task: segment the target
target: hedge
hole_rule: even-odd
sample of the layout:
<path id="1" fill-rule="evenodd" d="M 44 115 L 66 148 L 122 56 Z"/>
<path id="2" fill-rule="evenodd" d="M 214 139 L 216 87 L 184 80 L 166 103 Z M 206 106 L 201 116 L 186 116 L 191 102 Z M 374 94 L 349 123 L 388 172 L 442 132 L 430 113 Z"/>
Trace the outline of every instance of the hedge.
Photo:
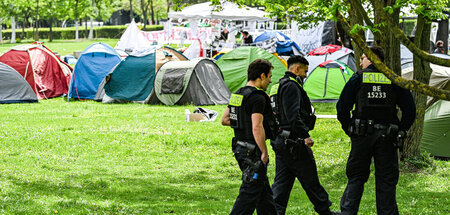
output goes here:
<path id="1" fill-rule="evenodd" d="M 109 26 L 95 27 L 93 28 L 94 38 L 119 38 L 123 33 L 127 27 L 123 25 L 121 26 Z M 52 28 L 53 39 L 75 39 L 75 27 L 62 28 L 56 27 L 58 28 Z M 40 40 L 49 38 L 49 28 L 39 28 L 39 36 Z M 88 28 L 86 32 L 84 26 L 79 26 L 78 30 L 79 38 L 87 38 L 89 33 L 90 28 Z M 34 33 L 32 28 L 28 28 L 24 30 L 25 34 L 24 39 L 30 39 L 34 38 Z M 146 31 L 152 31 L 163 30 L 163 25 L 152 25 L 150 26 L 146 26 Z M 11 29 L 2 30 L 2 37 L 4 40 L 8 40 L 11 38 L 11 34 L 12 30 Z M 16 38 L 21 38 L 23 33 L 21 28 L 16 30 Z"/>

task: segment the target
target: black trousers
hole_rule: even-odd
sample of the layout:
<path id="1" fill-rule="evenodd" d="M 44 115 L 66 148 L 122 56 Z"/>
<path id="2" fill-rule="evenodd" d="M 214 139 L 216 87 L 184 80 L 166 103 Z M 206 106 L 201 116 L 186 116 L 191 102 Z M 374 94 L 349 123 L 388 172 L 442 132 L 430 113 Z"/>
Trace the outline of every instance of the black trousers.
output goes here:
<path id="1" fill-rule="evenodd" d="M 357 214 L 360 202 L 364 189 L 364 185 L 367 181 L 369 177 L 372 158 L 374 158 L 376 187 L 376 202 L 378 215 L 399 215 L 396 200 L 396 187 L 399 177 L 397 149 L 393 146 L 393 140 L 382 136 L 384 132 L 377 129 L 374 133 L 366 136 L 356 136 L 351 138 L 352 143 L 351 150 L 347 163 L 346 172 L 348 179 L 348 183 L 341 200 L 341 208 L 342 214 L 350 215 Z"/>
<path id="2" fill-rule="evenodd" d="M 239 194 L 236 200 L 232 210 L 230 214 L 235 215 L 250 215 L 254 213 L 255 209 L 259 215 L 276 215 L 277 213 L 274 202 L 273 197 L 272 191 L 267 177 L 267 167 L 262 167 L 258 172 L 258 180 L 250 182 L 243 181 L 239 191 Z M 237 161 L 242 172 L 247 168 L 250 165 L 243 160 L 247 159 L 253 160 L 260 159 L 260 157 L 253 155 L 247 155 L 245 147 L 239 146 L 233 146 L 234 155 Z"/>
<path id="3" fill-rule="evenodd" d="M 329 214 L 330 212 L 329 208 L 332 204 L 327 193 L 320 183 L 318 176 L 316 163 L 311 149 L 303 143 L 299 144 L 298 157 L 295 161 L 284 144 L 284 139 L 278 137 L 272 144 L 276 154 L 276 174 L 274 182 L 272 186 L 272 190 L 274 194 L 274 198 L 278 214 L 285 214 L 290 195 L 295 179 L 297 178 L 301 184 L 311 202 L 313 203 L 315 211 L 321 214 Z"/>

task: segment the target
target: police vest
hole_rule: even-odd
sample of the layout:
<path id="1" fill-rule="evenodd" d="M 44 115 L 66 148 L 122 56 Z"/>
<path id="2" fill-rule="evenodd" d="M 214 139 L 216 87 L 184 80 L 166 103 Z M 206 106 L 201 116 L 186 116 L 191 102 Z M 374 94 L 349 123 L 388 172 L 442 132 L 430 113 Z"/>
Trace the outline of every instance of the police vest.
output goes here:
<path id="1" fill-rule="evenodd" d="M 312 113 L 311 104 L 306 92 L 304 90 L 302 86 L 295 78 L 291 77 L 287 78 L 288 77 L 283 77 L 277 84 L 273 85 L 270 92 L 270 96 L 271 104 L 275 117 L 277 123 L 280 128 L 285 129 L 290 129 L 290 125 L 287 119 L 283 110 L 282 103 L 280 95 L 281 91 L 283 85 L 289 81 L 292 81 L 296 83 L 296 86 L 298 86 L 301 93 L 301 99 L 300 103 L 302 107 L 300 107 L 300 117 L 308 127 L 309 130 L 313 130 L 316 116 Z"/>
<path id="2" fill-rule="evenodd" d="M 375 120 L 389 120 L 396 116 L 396 102 L 397 98 L 396 94 L 393 89 L 393 86 L 391 82 L 385 75 L 378 71 L 374 70 L 363 70 L 361 74 L 361 87 L 357 94 L 357 99 L 354 112 L 353 113 L 354 117 L 362 119 Z"/>
<path id="3" fill-rule="evenodd" d="M 230 116 L 230 125 L 234 130 L 236 140 L 248 141 L 255 142 L 252 130 L 252 125 L 251 116 L 246 112 L 247 102 L 248 98 L 253 94 L 259 94 L 263 95 L 266 101 L 263 117 L 264 117 L 263 124 L 266 136 L 266 139 L 274 139 L 276 135 L 274 134 L 277 130 L 275 125 L 275 121 L 272 110 L 270 106 L 270 100 L 267 94 L 262 90 L 255 87 L 248 86 L 241 88 L 231 95 L 229 104 Z"/>

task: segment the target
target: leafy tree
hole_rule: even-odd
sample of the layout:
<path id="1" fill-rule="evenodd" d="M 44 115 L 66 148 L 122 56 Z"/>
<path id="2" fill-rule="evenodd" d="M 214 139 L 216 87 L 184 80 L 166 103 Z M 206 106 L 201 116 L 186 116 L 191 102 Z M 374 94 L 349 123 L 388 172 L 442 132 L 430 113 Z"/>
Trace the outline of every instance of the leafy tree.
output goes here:
<path id="1" fill-rule="evenodd" d="M 299 0 L 295 1 L 265 0 L 269 11 L 279 16 L 286 14 L 303 24 L 303 27 L 330 18 L 336 20 L 353 40 L 358 62 L 362 51 L 370 59 L 377 68 L 396 84 L 402 87 L 413 91 L 418 111 L 416 120 L 408 135 L 403 156 L 408 157 L 418 155 L 423 126 L 426 99 L 426 95 L 445 100 L 450 100 L 450 91 L 437 89 L 428 85 L 429 78 L 431 73 L 429 62 L 445 66 L 450 66 L 450 60 L 438 58 L 427 53 L 429 49 L 429 39 L 432 19 L 443 17 L 442 12 L 448 4 L 448 0 L 346 0 Z M 398 26 L 400 13 L 402 8 L 407 8 L 418 16 L 416 37 L 412 43 Z M 400 59 L 400 41 L 410 50 L 414 53 L 414 81 L 404 80 L 400 75 L 401 70 Z M 383 64 L 370 50 L 365 42 L 364 33 L 368 28 L 375 35 L 375 44 L 383 47 L 386 53 L 386 59 Z"/>

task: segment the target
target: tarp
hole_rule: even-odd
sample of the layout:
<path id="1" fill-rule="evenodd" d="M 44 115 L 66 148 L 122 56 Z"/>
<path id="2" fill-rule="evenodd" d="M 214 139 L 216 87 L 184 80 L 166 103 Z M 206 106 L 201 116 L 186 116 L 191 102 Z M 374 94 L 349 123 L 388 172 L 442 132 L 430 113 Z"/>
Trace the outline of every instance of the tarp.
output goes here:
<path id="1" fill-rule="evenodd" d="M 164 46 L 156 50 L 156 73 L 162 65 L 166 62 L 171 61 L 186 61 L 189 59 L 181 53 L 170 47 Z"/>
<path id="2" fill-rule="evenodd" d="M 352 70 L 342 62 L 330 60 L 321 64 L 314 69 L 309 75 L 306 79 L 304 83 L 304 88 L 307 93 L 309 97 L 312 101 L 334 101 L 338 100 L 342 90 L 345 85 L 352 75 L 353 75 L 354 71 Z"/>
<path id="3" fill-rule="evenodd" d="M 155 50 L 150 51 L 150 50 L 142 55 L 135 55 L 131 54 L 124 60 L 120 62 L 106 78 L 106 83 L 104 86 L 105 92 L 107 96 L 115 100 L 132 101 L 145 101 L 150 94 L 153 88 L 155 73 L 155 69 L 156 65 L 155 60 Z"/>
<path id="4" fill-rule="evenodd" d="M 259 47 L 264 49 L 268 51 L 265 47 L 269 46 L 273 46 L 271 41 L 273 41 L 273 45 L 275 45 L 277 55 L 284 56 L 298 55 L 300 54 L 305 55 L 299 50 L 301 50 L 299 46 L 287 36 L 284 34 L 278 31 L 265 31 L 265 32 L 255 38 L 254 43 Z"/>
<path id="5" fill-rule="evenodd" d="M 431 106 L 426 110 L 424 124 L 422 140 L 421 148 L 425 151 L 429 152 L 429 153 L 434 156 L 450 158 L 450 101 L 439 100 Z"/>
<path id="6" fill-rule="evenodd" d="M 308 74 L 320 64 L 326 61 L 331 60 L 335 60 L 339 61 L 343 63 L 349 67 L 354 71 L 356 71 L 356 65 L 353 50 L 343 47 L 342 48 L 334 51 L 334 52 L 321 55 L 307 55 L 305 58 L 307 59 L 309 63 Z"/>
<path id="7" fill-rule="evenodd" d="M 430 66 L 432 70 L 430 77 L 429 85 L 435 87 L 439 89 L 450 90 L 450 69 L 449 67 L 439 66 L 441 65 L 430 64 Z M 402 67 L 402 77 L 406 79 L 411 80 L 413 79 L 413 65 L 412 61 L 405 63 Z M 427 107 L 431 106 L 433 103 L 437 101 L 438 100 L 432 97 L 428 97 L 427 102 Z M 450 55 L 440 54 L 431 54 L 442 58 L 450 59 Z"/>
<path id="8" fill-rule="evenodd" d="M 244 46 L 233 50 L 225 54 L 216 61 L 216 63 L 222 71 L 226 84 L 232 93 L 233 92 L 246 85 L 247 81 L 247 75 L 248 67 L 250 63 L 257 59 L 265 59 L 272 63 L 273 68 L 272 72 L 272 84 L 270 84 L 268 88 L 268 92 L 270 92 L 270 88 L 274 83 L 278 82 L 287 70 L 287 67 L 283 64 L 279 58 L 271 54 L 264 50 L 257 47 L 248 46 Z"/>
<path id="9" fill-rule="evenodd" d="M 94 99 L 97 92 L 99 86 L 102 81 L 106 76 L 121 60 L 119 55 L 113 48 L 106 44 L 102 43 L 94 43 L 87 47 L 81 54 L 75 67 L 69 89 L 68 99 L 72 98 L 85 99 Z"/>
<path id="10" fill-rule="evenodd" d="M 137 26 L 134 20 L 134 18 L 127 28 L 114 48 L 120 50 L 128 52 L 132 52 L 138 50 L 144 50 L 150 48 L 151 48 L 151 44 L 146 38 L 139 28 Z"/>
<path id="11" fill-rule="evenodd" d="M 253 21 L 266 21 L 271 20 L 269 17 L 269 13 L 253 8 L 245 6 L 240 6 L 237 4 L 232 2 L 224 1 L 219 5 L 214 5 L 209 1 L 207 2 L 201 3 L 185 7 L 184 9 L 179 12 L 174 12 L 172 11 L 168 13 L 168 17 L 174 19 L 219 19 L 230 20 Z"/>
<path id="12" fill-rule="evenodd" d="M 72 68 L 62 61 L 52 52 L 43 45 L 20 45 L 12 48 L 1 56 L 0 57 L 0 62 L 4 63 L 10 66 L 20 73 L 29 84 L 39 99 L 58 97 L 67 94 L 72 70 Z"/>
<path id="13" fill-rule="evenodd" d="M 36 95 L 30 86 L 18 72 L 11 67 L 3 63 L 0 63 L 0 104 L 5 103 L 27 103 L 38 102 Z"/>
<path id="14" fill-rule="evenodd" d="M 222 74 L 220 70 L 212 60 L 206 59 L 197 59 L 190 61 L 181 61 L 177 62 L 173 61 L 169 61 L 162 66 L 156 75 L 154 89 L 151 94 L 149 101 L 150 104 L 181 105 L 191 104 L 196 105 L 206 105 L 227 104 L 231 94 L 224 82 Z"/>
<path id="15" fill-rule="evenodd" d="M 297 43 L 303 52 L 307 53 L 316 48 L 326 45 L 330 44 L 334 44 L 337 38 L 336 23 L 331 20 L 324 21 L 326 22 L 321 22 L 317 25 L 308 29 L 298 29 L 298 23 L 294 21 L 291 24 L 291 39 Z"/>

